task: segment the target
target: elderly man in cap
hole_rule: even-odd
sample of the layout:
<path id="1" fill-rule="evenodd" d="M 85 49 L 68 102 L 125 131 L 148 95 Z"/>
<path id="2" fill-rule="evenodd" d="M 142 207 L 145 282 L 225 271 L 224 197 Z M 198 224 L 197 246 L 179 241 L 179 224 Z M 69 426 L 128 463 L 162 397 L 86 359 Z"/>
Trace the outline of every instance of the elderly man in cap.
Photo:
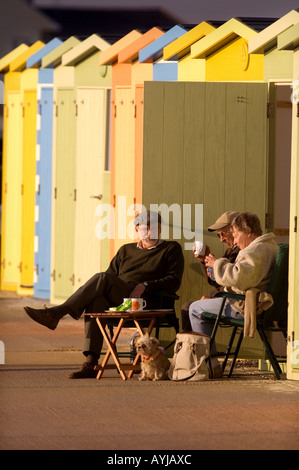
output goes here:
<path id="1" fill-rule="evenodd" d="M 212 232 L 217 231 L 217 234 L 220 239 L 220 241 L 226 245 L 227 249 L 224 254 L 223 257 L 228 259 L 230 263 L 234 263 L 239 251 L 238 246 L 234 244 L 234 240 L 233 236 L 231 232 L 231 225 L 233 221 L 240 213 L 236 211 L 228 211 L 221 215 L 212 226 L 208 227 L 208 231 Z M 209 259 L 217 259 L 210 253 L 210 249 L 208 246 L 204 257 L 194 256 L 199 258 L 203 266 L 205 266 Z M 211 275 L 211 272 L 205 267 L 205 271 L 207 275 L 209 284 L 216 288 L 218 290 L 220 286 L 216 282 Z"/>
<path id="2" fill-rule="evenodd" d="M 161 217 L 156 213 L 144 211 L 135 218 L 134 223 L 140 241 L 123 245 L 111 261 L 108 269 L 104 272 L 96 274 L 61 305 L 49 308 L 35 309 L 25 306 L 25 310 L 31 319 L 53 330 L 56 328 L 61 318 L 68 314 L 77 321 L 84 312 L 92 313 L 103 312 L 110 307 L 121 304 L 124 298 L 142 297 L 146 299 L 148 308 L 155 308 L 154 300 L 150 295 L 161 289 L 170 293 L 174 293 L 180 288 L 184 266 L 184 259 L 181 247 L 176 241 L 165 241 L 160 239 L 161 225 Z M 91 378 L 96 377 L 97 373 L 94 368 L 98 361 L 102 348 L 103 338 L 95 319 L 85 316 L 85 342 L 83 354 L 86 358 L 82 368 L 72 374 L 69 378 Z"/>
<path id="3" fill-rule="evenodd" d="M 234 240 L 231 231 L 231 224 L 235 218 L 240 214 L 236 211 L 228 211 L 223 214 L 217 219 L 215 223 L 207 228 L 211 233 L 216 231 L 220 241 L 226 245 L 227 249 L 224 254 L 223 257 L 228 259 L 230 263 L 234 263 L 240 249 L 234 244 Z M 214 279 L 212 272 L 206 265 L 210 259 L 217 259 L 211 253 L 208 245 L 204 256 L 193 255 L 200 260 L 203 273 L 211 286 L 213 286 L 215 290 L 220 290 L 221 288 Z M 182 307 L 181 315 L 182 317 L 182 329 L 185 331 L 191 331 L 192 329 L 189 316 L 189 308 L 192 302 L 186 302 Z M 202 299 L 208 298 L 203 296 Z"/>

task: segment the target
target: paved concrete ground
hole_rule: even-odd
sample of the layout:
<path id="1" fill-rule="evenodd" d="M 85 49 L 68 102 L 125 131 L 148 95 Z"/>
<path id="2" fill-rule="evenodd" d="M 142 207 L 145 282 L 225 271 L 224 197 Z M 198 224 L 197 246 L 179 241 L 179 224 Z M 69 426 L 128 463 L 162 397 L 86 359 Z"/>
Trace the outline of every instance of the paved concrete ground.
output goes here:
<path id="1" fill-rule="evenodd" d="M 299 383 L 285 380 L 276 381 L 272 373 L 262 372 L 254 368 L 238 368 L 231 379 L 226 378 L 201 383 L 139 382 L 137 376 L 125 383 L 115 371 L 107 371 L 102 379 L 70 380 L 68 374 L 82 364 L 83 320 L 76 322 L 70 318 L 64 318 L 54 332 L 34 323 L 23 312 L 22 307 L 27 304 L 39 306 L 43 303 L 35 299 L 26 299 L 0 291 L 0 338 L 5 344 L 5 364 L 0 365 L 0 449 L 14 450 L 23 449 L 94 449 L 114 451 L 153 450 L 234 449 L 299 449 Z M 120 345 L 127 349 L 132 332 L 127 330 L 122 336 Z"/>

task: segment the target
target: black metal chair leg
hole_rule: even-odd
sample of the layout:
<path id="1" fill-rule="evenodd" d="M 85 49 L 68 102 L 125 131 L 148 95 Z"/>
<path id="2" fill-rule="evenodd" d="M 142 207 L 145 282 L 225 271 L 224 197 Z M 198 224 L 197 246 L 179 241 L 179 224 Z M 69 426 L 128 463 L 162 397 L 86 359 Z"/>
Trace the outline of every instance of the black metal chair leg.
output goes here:
<path id="1" fill-rule="evenodd" d="M 235 326 L 232 333 L 229 344 L 227 350 L 225 354 L 224 360 L 222 364 L 222 371 L 224 372 L 226 365 L 230 355 L 233 344 L 237 331 L 238 327 L 236 326 Z"/>
<path id="2" fill-rule="evenodd" d="M 231 366 L 228 375 L 228 377 L 231 377 L 239 352 L 244 335 L 244 330 L 242 329 L 235 351 Z"/>
<path id="3" fill-rule="evenodd" d="M 266 335 L 261 325 L 257 325 L 257 329 L 265 347 L 267 355 L 273 368 L 274 372 L 276 376 L 277 380 L 280 380 L 281 378 L 282 371 L 274 353 Z"/>

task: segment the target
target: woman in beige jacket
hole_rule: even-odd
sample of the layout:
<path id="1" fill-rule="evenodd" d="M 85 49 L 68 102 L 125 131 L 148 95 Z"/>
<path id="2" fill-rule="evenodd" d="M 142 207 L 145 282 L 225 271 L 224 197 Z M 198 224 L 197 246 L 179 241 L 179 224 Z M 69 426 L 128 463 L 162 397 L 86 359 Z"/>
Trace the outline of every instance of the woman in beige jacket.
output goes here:
<path id="1" fill-rule="evenodd" d="M 254 214 L 247 213 L 243 213 L 234 219 L 232 226 L 232 231 L 235 243 L 241 249 L 234 264 L 223 258 L 217 259 L 211 254 L 205 258 L 205 263 L 207 267 L 211 267 L 214 271 L 214 275 L 218 284 L 224 287 L 226 291 L 244 294 L 253 290 L 255 296 L 259 292 L 263 293 L 267 290 L 275 262 L 278 251 L 278 246 L 274 239 L 275 237 L 273 233 L 263 235 L 258 217 Z M 222 298 L 215 298 L 196 301 L 190 305 L 189 312 L 190 320 L 193 331 L 211 336 L 213 327 L 213 323 L 202 318 L 202 312 L 218 313 L 222 302 Z M 244 314 L 245 302 L 243 301 L 227 300 L 223 315 L 232 318 L 243 318 Z M 254 332 L 250 330 L 245 334 L 252 337 Z M 210 354 L 216 353 L 214 346 Z M 213 363 L 213 368 L 218 364 Z"/>

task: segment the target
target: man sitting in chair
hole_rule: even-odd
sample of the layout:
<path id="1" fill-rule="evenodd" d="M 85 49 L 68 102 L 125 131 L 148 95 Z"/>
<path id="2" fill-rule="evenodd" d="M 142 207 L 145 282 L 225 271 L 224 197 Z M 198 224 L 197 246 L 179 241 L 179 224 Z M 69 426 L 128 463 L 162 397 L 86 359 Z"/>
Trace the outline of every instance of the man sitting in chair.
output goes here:
<path id="1" fill-rule="evenodd" d="M 136 216 L 134 223 L 139 239 L 138 243 L 130 243 L 122 246 L 112 260 L 106 272 L 96 274 L 81 287 L 61 305 L 49 308 L 39 309 L 25 307 L 25 311 L 31 319 L 53 330 L 57 327 L 60 320 L 68 314 L 77 321 L 84 312 L 91 313 L 103 312 L 111 307 L 121 304 L 124 298 L 138 298 L 143 297 L 147 302 L 147 309 L 159 308 L 159 299 L 153 295 L 158 291 L 162 290 L 173 295 L 180 288 L 184 267 L 184 259 L 181 247 L 178 242 L 161 240 L 161 216 L 155 212 L 145 211 Z M 103 342 L 103 338 L 95 318 L 85 316 L 85 341 L 83 354 L 86 358 L 81 369 L 71 374 L 69 378 L 95 378 L 98 372 L 93 369 L 98 362 Z"/>
<path id="2" fill-rule="evenodd" d="M 234 239 L 231 230 L 231 225 L 233 221 L 240 213 L 236 211 L 227 211 L 220 216 L 212 226 L 208 227 L 208 231 L 213 232 L 217 231 L 217 234 L 221 242 L 226 245 L 227 248 L 223 256 L 225 258 L 231 263 L 234 263 L 239 251 L 239 247 L 234 243 Z M 211 292 L 210 297 L 202 297 L 202 299 L 211 298 L 214 292 L 224 289 L 216 281 L 212 275 L 211 277 L 211 272 L 205 264 L 205 257 L 210 254 L 210 249 L 208 245 L 204 256 L 194 255 L 201 263 L 201 269 L 209 284 L 215 289 Z M 181 312 L 182 320 L 182 331 L 191 331 L 192 329 L 189 317 L 189 308 L 192 302 L 189 301 L 183 304 Z"/>

